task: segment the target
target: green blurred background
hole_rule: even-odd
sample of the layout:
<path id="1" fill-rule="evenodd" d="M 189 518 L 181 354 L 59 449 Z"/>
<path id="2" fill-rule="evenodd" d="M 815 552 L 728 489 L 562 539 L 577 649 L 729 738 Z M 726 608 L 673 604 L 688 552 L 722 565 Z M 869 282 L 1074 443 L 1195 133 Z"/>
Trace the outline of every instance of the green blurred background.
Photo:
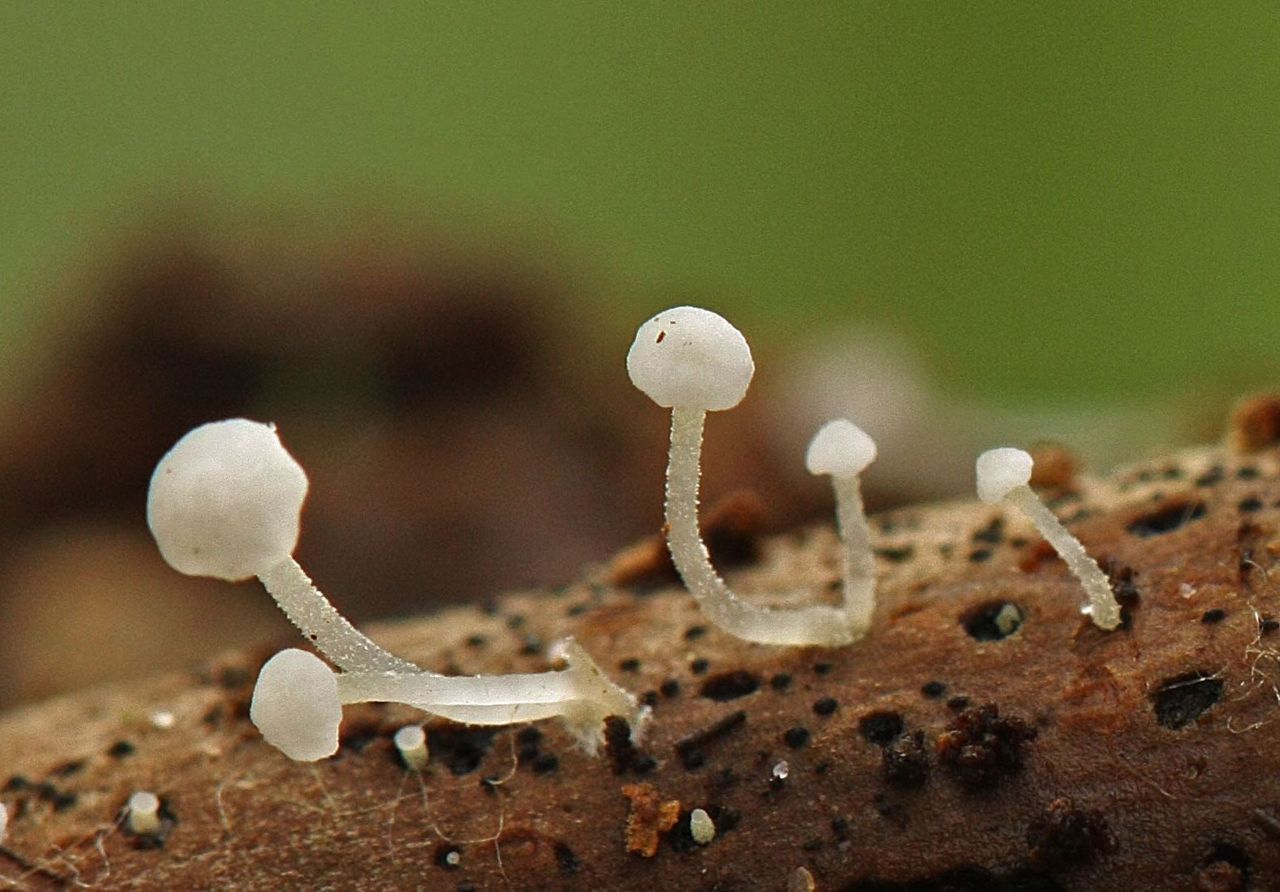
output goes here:
<path id="1" fill-rule="evenodd" d="M 323 222 L 358 208 L 449 214 L 536 232 L 607 282 L 608 298 L 632 319 L 654 310 L 654 292 L 710 298 L 749 327 L 792 333 L 844 318 L 888 322 L 912 333 L 951 392 L 1044 402 L 1161 396 L 1207 379 L 1256 384 L 1276 353 L 1280 250 L 1280 10 L 1272 3 L 1103 3 L 399 3 L 3 3 L 0 15 L 0 351 L 12 356 L 62 274 L 160 204 L 198 200 L 232 223 L 285 209 Z"/>

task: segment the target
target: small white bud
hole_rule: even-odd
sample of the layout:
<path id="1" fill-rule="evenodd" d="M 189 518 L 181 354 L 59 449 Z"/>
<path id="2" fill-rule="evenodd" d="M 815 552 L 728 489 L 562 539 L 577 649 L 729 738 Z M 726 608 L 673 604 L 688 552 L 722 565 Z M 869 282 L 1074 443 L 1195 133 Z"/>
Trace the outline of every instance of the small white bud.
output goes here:
<path id="1" fill-rule="evenodd" d="M 806 466 L 810 473 L 816 475 L 828 475 L 838 478 L 850 478 L 858 475 L 876 458 L 877 450 L 873 439 L 852 422 L 846 419 L 835 419 L 825 424 L 812 438 L 806 454 Z"/>
<path id="2" fill-rule="evenodd" d="M 273 656 L 263 667 L 259 675 L 250 706 L 250 717 L 266 741 L 295 761 L 315 761 L 333 755 L 338 749 L 342 711 L 335 675 L 326 664 L 313 654 L 297 649 L 286 649 Z"/>
<path id="3" fill-rule="evenodd" d="M 413 771 L 422 771 L 428 762 L 429 754 L 426 735 L 422 725 L 408 725 L 398 729 L 393 738 L 394 743 L 401 758 L 406 767 Z"/>
<path id="4" fill-rule="evenodd" d="M 983 452 L 976 461 L 977 493 L 982 501 L 989 504 L 999 504 L 1012 489 L 1029 484 L 1033 468 L 1033 460 L 1030 454 L 1022 450 L 1010 447 L 1002 447 Z"/>
<path id="5" fill-rule="evenodd" d="M 131 795 L 126 807 L 126 819 L 129 830 L 135 834 L 142 835 L 156 835 L 161 828 L 161 822 L 159 814 L 160 800 L 152 791 L 136 791 Z"/>
<path id="6" fill-rule="evenodd" d="M 691 811 L 689 822 L 691 835 L 694 842 L 699 845 L 707 845 L 714 839 L 716 832 L 715 824 L 707 812 L 701 808 L 696 808 Z"/>

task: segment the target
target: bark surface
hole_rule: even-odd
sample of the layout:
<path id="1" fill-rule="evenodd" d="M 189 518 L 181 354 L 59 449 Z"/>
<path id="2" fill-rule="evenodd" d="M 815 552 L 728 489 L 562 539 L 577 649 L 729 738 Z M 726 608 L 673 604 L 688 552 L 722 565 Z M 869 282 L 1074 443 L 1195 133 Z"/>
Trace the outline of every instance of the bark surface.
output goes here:
<path id="1" fill-rule="evenodd" d="M 560 591 L 510 594 L 490 610 L 460 609 L 373 630 L 386 647 L 435 671 L 471 673 L 541 670 L 548 643 L 571 633 L 617 681 L 653 705 L 652 721 L 635 749 L 616 725 L 606 755 L 586 757 L 554 721 L 496 730 L 462 728 L 395 706 L 347 708 L 339 756 L 314 766 L 292 763 L 262 742 L 246 716 L 256 670 L 276 647 L 232 655 L 190 674 L 84 692 L 0 717 L 0 799 L 10 812 L 8 840 L 0 854 L 0 886 L 38 889 L 80 885 L 120 889 L 758 890 L 854 890 L 1280 889 L 1280 508 L 1280 452 L 1270 445 L 1259 452 L 1203 449 L 1120 470 L 1107 480 L 1058 480 L 1049 503 L 1110 575 L 1128 616 L 1121 631 L 1103 633 L 1082 617 L 1083 590 L 1027 523 L 1013 512 L 969 502 L 903 510 L 873 519 L 879 597 L 871 633 L 853 646 L 831 650 L 749 646 L 710 628 L 661 560 L 645 561 L 643 548 Z M 727 579 L 741 594 L 780 604 L 832 599 L 839 583 L 840 547 L 829 525 L 739 546 Z M 164 839 L 131 837 L 120 818 L 123 805 L 140 788 L 163 798 Z M 402 724 L 426 720 L 431 756 L 421 776 L 398 765 L 391 737 Z M 706 809 L 717 829 L 708 845 L 695 845 L 688 826 L 694 808 Z"/>

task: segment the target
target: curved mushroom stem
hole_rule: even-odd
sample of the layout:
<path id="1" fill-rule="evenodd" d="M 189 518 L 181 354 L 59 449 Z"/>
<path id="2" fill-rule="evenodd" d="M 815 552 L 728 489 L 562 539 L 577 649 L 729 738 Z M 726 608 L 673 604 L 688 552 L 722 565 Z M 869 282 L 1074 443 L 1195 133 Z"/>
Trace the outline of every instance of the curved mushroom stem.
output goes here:
<path id="1" fill-rule="evenodd" d="M 639 707 L 633 697 L 608 679 L 585 651 L 571 639 L 561 642 L 556 650 L 567 660 L 568 668 L 544 672 L 490 676 L 443 676 L 422 672 L 350 672 L 336 675 L 339 699 L 343 705 L 362 702 L 391 702 L 402 703 L 451 720 L 472 725 L 504 725 L 560 716 L 590 753 L 596 749 L 605 718 L 615 715 L 628 719 L 636 737 L 648 711 Z"/>
<path id="2" fill-rule="evenodd" d="M 668 545 L 676 568 L 689 591 L 712 622 L 742 639 L 765 644 L 800 646 L 839 646 L 851 643 L 857 636 L 846 610 L 823 605 L 787 609 L 758 607 L 741 600 L 718 575 L 712 566 L 698 527 L 699 469 L 705 410 L 677 406 L 672 409 L 671 441 L 667 474 L 665 512 Z M 860 496 L 856 501 L 860 511 Z"/>
<path id="3" fill-rule="evenodd" d="M 860 490 L 860 477 L 853 476 L 848 478 L 832 477 L 839 533 L 844 546 L 845 561 L 843 610 L 855 638 L 861 638 L 870 629 L 875 602 L 875 566 L 868 524 L 866 518 Z"/>
<path id="4" fill-rule="evenodd" d="M 1003 498 L 1025 513 L 1039 531 L 1064 561 L 1083 586 L 1089 598 L 1089 603 L 1083 610 L 1098 627 L 1110 631 L 1118 627 L 1122 619 L 1120 606 L 1114 595 L 1108 579 L 1095 560 L 1088 555 L 1079 540 L 1069 532 L 1029 486 L 1024 484 L 1011 488 Z"/>
<path id="5" fill-rule="evenodd" d="M 381 672 L 422 673 L 419 667 L 396 656 L 378 645 L 354 627 L 335 609 L 293 558 L 289 556 L 258 576 L 260 581 L 289 619 L 314 646 L 339 668 L 349 672 Z"/>

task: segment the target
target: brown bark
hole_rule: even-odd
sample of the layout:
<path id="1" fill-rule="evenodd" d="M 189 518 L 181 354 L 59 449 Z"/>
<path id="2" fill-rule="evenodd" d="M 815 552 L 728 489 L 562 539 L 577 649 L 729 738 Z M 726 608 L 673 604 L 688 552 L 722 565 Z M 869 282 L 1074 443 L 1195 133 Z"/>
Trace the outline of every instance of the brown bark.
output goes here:
<path id="1" fill-rule="evenodd" d="M 462 608 L 380 629 L 378 637 L 392 649 L 433 669 L 471 673 L 537 670 L 550 640 L 572 633 L 620 683 L 654 703 L 653 720 L 634 751 L 614 727 L 607 755 L 589 758 L 553 723 L 480 732 L 429 720 L 431 762 L 421 778 L 397 765 L 389 736 L 418 715 L 399 707 L 348 707 L 340 755 L 314 767 L 292 763 L 262 742 L 245 716 L 256 668 L 272 649 L 233 655 L 200 672 L 78 694 L 10 713 L 0 723 L 0 797 L 12 814 L 0 877 L 32 890 L 76 882 L 108 888 L 510 889 L 807 889 L 806 869 L 820 890 L 1280 889 L 1280 622 L 1275 561 L 1280 545 L 1280 452 L 1269 446 L 1256 454 L 1201 449 L 1127 469 L 1104 481 L 1066 481 L 1053 506 L 1112 577 L 1130 618 L 1122 630 L 1105 634 L 1081 617 L 1082 589 L 1020 517 L 973 502 L 897 511 L 874 520 L 880 577 L 876 622 L 867 639 L 837 651 L 745 645 L 708 626 L 659 565 L 647 576 L 633 553 L 623 574 L 605 566 L 565 591 L 509 595 L 493 612 Z M 831 529 L 822 526 L 762 542 L 756 560 L 729 573 L 743 594 L 793 593 L 797 602 L 826 595 L 837 582 L 839 550 Z M 158 847 L 129 836 L 117 820 L 124 802 L 138 788 L 159 792 L 172 825 Z M 653 804 L 658 850 L 647 858 L 633 844 L 639 799 Z M 718 834 L 704 847 L 689 838 L 689 811 L 700 806 L 714 819 Z M 675 827 L 664 828 L 671 801 L 680 803 Z M 173 728 L 156 727 L 156 712 L 172 713 Z"/>

